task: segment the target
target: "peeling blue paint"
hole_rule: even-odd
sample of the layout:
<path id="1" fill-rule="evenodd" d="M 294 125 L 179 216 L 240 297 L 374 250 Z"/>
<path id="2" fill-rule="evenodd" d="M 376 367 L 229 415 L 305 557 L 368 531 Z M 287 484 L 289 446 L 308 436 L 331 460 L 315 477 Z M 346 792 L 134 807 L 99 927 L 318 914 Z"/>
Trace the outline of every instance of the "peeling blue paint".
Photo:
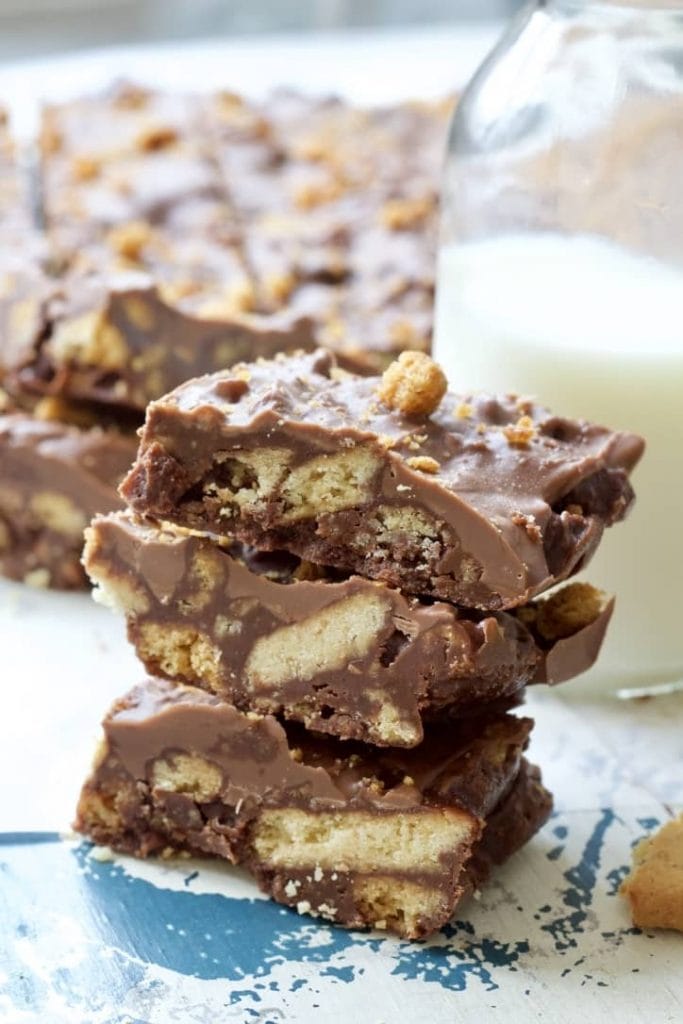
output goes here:
<path id="1" fill-rule="evenodd" d="M 369 975 L 387 984 L 418 983 L 452 993 L 492 993 L 518 974 L 520 991 L 527 992 L 540 951 L 551 951 L 555 979 L 575 977 L 577 985 L 606 985 L 600 962 L 585 956 L 584 934 L 591 931 L 608 951 L 645 937 L 634 928 L 601 929 L 592 908 L 596 897 L 615 896 L 626 867 L 601 868 L 605 840 L 617 817 L 608 808 L 597 814 L 577 862 L 567 864 L 574 828 L 554 823 L 552 832 L 561 845 L 535 853 L 564 884 L 555 889 L 544 883 L 537 903 L 523 906 L 505 881 L 491 887 L 493 914 L 487 914 L 484 893 L 480 911 L 453 922 L 428 941 L 408 942 L 371 933 L 351 932 L 304 917 L 268 901 L 192 891 L 198 871 L 188 871 L 177 889 L 165 889 L 127 873 L 120 863 L 92 860 L 88 843 L 75 847 L 60 842 L 55 834 L 0 838 L 0 920 L 13 923 L 0 931 L 0 974 L 10 978 L 4 993 L 9 1005 L 48 1020 L 40 1011 L 55 994 L 73 1010 L 73 1019 L 88 1024 L 98 1012 L 113 1013 L 133 993 L 162 1003 L 175 984 L 149 968 L 163 968 L 171 979 L 183 977 L 224 985 L 219 1006 L 229 1008 L 229 1018 L 266 1024 L 288 1019 L 273 1004 L 288 1007 L 295 998 L 314 1008 L 313 1000 L 329 996 L 331 986 L 350 987 Z M 74 922 L 82 934 L 81 957 L 56 957 L 51 969 L 33 971 L 20 950 L 38 946 L 54 922 Z M 507 930 L 502 936 L 497 928 L 501 909 L 524 911 Z M 145 1024 L 144 1020 L 116 1012 L 105 1024 Z"/>
<path id="2" fill-rule="evenodd" d="M 601 852 L 607 832 L 615 820 L 615 812 L 611 809 L 607 808 L 602 810 L 585 845 L 579 862 L 565 871 L 563 876 L 569 884 L 561 893 L 562 902 L 571 912 L 562 914 L 541 926 L 552 937 L 556 951 L 561 952 L 578 946 L 577 935 L 583 932 L 592 902 L 600 860 Z"/>

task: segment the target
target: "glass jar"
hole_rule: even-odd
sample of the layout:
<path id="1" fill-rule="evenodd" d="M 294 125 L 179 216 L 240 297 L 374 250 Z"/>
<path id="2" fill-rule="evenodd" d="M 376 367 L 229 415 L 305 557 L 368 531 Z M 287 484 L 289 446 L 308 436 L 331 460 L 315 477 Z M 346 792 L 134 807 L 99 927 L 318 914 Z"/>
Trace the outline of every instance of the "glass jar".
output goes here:
<path id="1" fill-rule="evenodd" d="M 683 581 L 683 0 L 653 3 L 622 0 L 546 0 L 525 9 L 472 80 L 461 101 L 452 126 L 444 189 L 434 352 L 457 390 L 484 389 L 533 395 L 557 412 L 641 432 L 649 446 L 633 478 L 638 500 L 629 519 L 608 532 L 585 577 L 618 596 L 608 641 L 589 682 L 611 688 L 644 687 L 683 679 L 683 628 L 680 592 Z"/>

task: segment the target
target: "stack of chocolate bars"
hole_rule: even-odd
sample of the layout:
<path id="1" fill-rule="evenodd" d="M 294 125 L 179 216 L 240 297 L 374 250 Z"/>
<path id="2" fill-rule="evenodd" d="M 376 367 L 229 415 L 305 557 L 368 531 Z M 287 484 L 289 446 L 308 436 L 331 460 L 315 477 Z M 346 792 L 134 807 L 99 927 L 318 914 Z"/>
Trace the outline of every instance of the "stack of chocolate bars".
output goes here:
<path id="1" fill-rule="evenodd" d="M 448 394 L 441 370 L 425 354 L 405 353 L 379 377 L 361 377 L 339 369 L 333 356 L 321 350 L 256 362 L 189 382 L 149 406 L 136 462 L 121 488 L 129 509 L 95 519 L 88 533 L 84 562 L 102 600 L 125 613 L 130 638 L 150 677 L 114 705 L 104 722 L 104 739 L 79 803 L 77 828 L 98 842 L 141 856 L 191 850 L 245 865 L 276 901 L 343 925 L 387 929 L 407 937 L 423 937 L 448 921 L 460 899 L 532 836 L 549 815 L 552 800 L 524 755 L 533 722 L 510 713 L 528 683 L 565 681 L 593 664 L 611 613 L 611 603 L 588 584 L 569 583 L 544 598 L 540 594 L 584 567 L 608 526 L 624 517 L 634 497 L 627 477 L 643 450 L 640 438 L 552 415 L 528 400 Z"/>
<path id="2" fill-rule="evenodd" d="M 29 174 L 13 143 L 5 117 L 0 119 L 0 384 L 8 394 L 0 405 L 0 573 L 45 586 L 78 587 L 86 585 L 80 562 L 83 529 L 94 513 L 121 507 L 115 488 L 135 455 L 134 431 L 142 422 L 147 403 L 192 377 L 228 367 L 238 361 L 325 345 L 334 349 L 346 367 L 376 373 L 402 348 L 428 349 L 431 337 L 439 173 L 451 102 L 404 104 L 365 111 L 333 98 L 309 98 L 283 89 L 256 103 L 231 93 L 173 95 L 123 83 L 101 95 L 45 107 L 41 115 L 39 157 Z"/>

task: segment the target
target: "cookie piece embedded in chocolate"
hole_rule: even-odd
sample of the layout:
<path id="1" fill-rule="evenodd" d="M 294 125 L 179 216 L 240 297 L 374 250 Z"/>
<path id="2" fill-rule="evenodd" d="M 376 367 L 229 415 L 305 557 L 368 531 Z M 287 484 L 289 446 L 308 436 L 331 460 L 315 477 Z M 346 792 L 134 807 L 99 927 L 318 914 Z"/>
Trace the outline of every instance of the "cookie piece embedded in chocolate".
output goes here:
<path id="1" fill-rule="evenodd" d="M 151 679 L 114 705 L 104 723 L 104 740 L 80 798 L 76 828 L 100 843 L 142 856 L 172 850 L 211 854 L 246 866 L 277 901 L 345 926 L 387 929 L 412 938 L 428 935 L 446 923 L 467 888 L 480 883 L 492 864 L 499 863 L 530 838 L 549 816 L 551 799 L 522 755 L 533 722 L 504 714 L 469 720 L 458 729 L 431 727 L 422 746 L 410 751 L 379 751 L 364 745 L 318 737 L 299 728 L 283 727 L 271 716 L 246 715 L 204 692 Z M 494 824 L 489 840 L 485 823 Z"/>
<path id="2" fill-rule="evenodd" d="M 388 582 L 407 593 L 439 597 L 467 607 L 491 610 L 517 607 L 584 566 L 599 543 L 604 527 L 624 518 L 634 496 L 627 477 L 645 447 L 641 438 L 581 421 L 562 419 L 524 399 L 446 394 L 432 413 L 410 416 L 387 405 L 382 380 L 339 373 L 332 356 L 323 352 L 259 362 L 187 383 L 149 406 L 137 460 L 121 489 L 125 500 L 140 515 L 217 535 L 232 536 L 261 549 L 288 550 L 308 560 Z"/>
<path id="3" fill-rule="evenodd" d="M 157 528 L 122 513 L 96 518 L 87 533 L 84 563 L 100 600 L 123 611 L 127 619 L 129 637 L 148 672 L 208 689 L 244 710 L 280 714 L 317 731 L 385 746 L 412 747 L 423 739 L 423 720 L 447 709 L 451 718 L 491 702 L 514 698 L 529 681 L 563 670 L 565 679 L 590 666 L 600 645 L 586 643 L 586 635 L 603 635 L 612 609 L 600 599 L 587 621 L 565 632 L 562 658 L 555 651 L 556 643 L 536 641 L 525 625 L 508 613 L 468 614 L 445 602 L 427 603 L 377 582 L 322 569 L 280 552 L 265 557 L 235 544 L 229 550 L 203 538 Z"/>
<path id="4" fill-rule="evenodd" d="M 117 484 L 129 466 L 135 450 L 134 439 L 114 430 L 82 429 L 57 422 L 44 421 L 26 413 L 16 412 L 0 416 L 0 574 L 38 586 L 68 589 L 87 587 L 87 580 L 81 564 L 84 530 L 95 513 L 114 510 L 121 504 L 116 491 Z"/>

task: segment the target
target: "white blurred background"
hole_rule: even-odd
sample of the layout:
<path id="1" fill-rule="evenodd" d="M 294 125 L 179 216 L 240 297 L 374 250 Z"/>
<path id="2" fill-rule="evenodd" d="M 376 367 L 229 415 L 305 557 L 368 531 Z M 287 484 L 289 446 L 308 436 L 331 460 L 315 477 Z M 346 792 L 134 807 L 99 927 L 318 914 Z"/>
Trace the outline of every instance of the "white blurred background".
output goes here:
<path id="1" fill-rule="evenodd" d="M 209 38 L 214 41 L 236 35 L 310 31 L 330 31 L 349 28 L 396 28 L 410 25 L 451 27 L 458 24 L 505 21 L 521 4 L 523 0 L 249 0 L 83 0 L 0 0 L 0 61 L 100 46 Z"/>

